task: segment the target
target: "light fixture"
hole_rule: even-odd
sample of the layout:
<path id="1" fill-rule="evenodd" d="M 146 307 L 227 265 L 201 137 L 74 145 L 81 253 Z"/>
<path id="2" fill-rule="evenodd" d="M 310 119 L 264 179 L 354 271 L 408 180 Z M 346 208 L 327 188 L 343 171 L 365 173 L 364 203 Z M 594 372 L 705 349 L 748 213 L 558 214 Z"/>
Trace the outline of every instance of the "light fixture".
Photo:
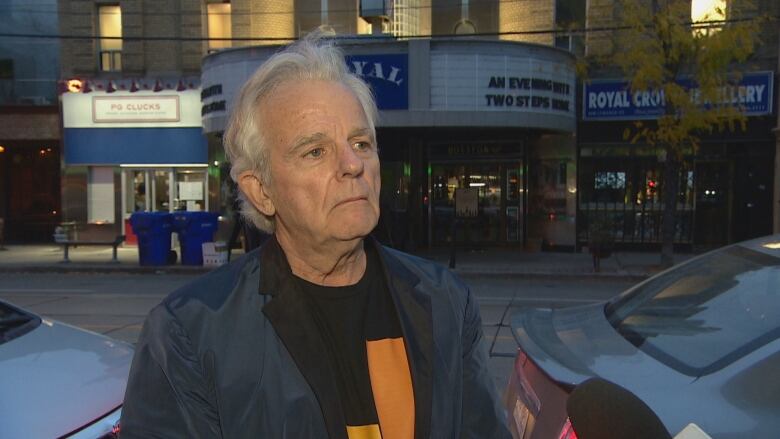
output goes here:
<path id="1" fill-rule="evenodd" d="M 5 151 L 5 147 L 1 146 L 0 147 L 0 153 L 6 152 Z"/>
<path id="2" fill-rule="evenodd" d="M 163 87 L 161 82 L 158 78 L 158 80 L 156 80 L 155 85 L 153 91 L 155 92 L 159 92 L 163 90 Z"/>
<path id="3" fill-rule="evenodd" d="M 131 82 L 131 86 L 129 90 L 132 93 L 137 92 L 139 89 L 138 85 L 135 79 L 134 78 Z"/>
<path id="4" fill-rule="evenodd" d="M 217 167 L 219 166 L 219 161 L 216 161 L 216 159 L 213 163 L 214 166 Z"/>
<path id="5" fill-rule="evenodd" d="M 93 90 L 92 89 L 89 84 L 89 82 L 85 80 L 84 82 L 83 80 L 82 90 L 81 88 L 82 93 L 89 93 Z"/>
<path id="6" fill-rule="evenodd" d="M 106 93 L 112 93 L 116 91 L 116 88 L 111 80 L 109 80 L 106 89 Z"/>
<path id="7" fill-rule="evenodd" d="M 77 79 L 71 79 L 67 81 L 66 86 L 68 91 L 72 93 L 77 93 L 82 91 L 83 87 L 83 83 L 81 80 Z"/>
<path id="8" fill-rule="evenodd" d="M 186 86 L 182 80 L 179 80 L 176 90 L 181 92 L 182 91 L 186 90 Z"/>

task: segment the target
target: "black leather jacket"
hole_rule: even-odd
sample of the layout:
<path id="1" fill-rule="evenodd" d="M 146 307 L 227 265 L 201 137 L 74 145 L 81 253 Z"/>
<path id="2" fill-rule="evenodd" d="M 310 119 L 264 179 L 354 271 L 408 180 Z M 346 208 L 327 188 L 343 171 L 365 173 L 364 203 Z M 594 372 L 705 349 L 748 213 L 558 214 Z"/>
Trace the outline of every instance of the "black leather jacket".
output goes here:
<path id="1" fill-rule="evenodd" d="M 121 421 L 121 438 L 313 438 L 347 439 L 343 418 L 330 370 L 326 367 L 319 334 L 310 318 L 283 252 L 274 238 L 262 247 L 174 292 L 149 313 L 138 341 L 127 388 Z M 415 438 L 509 438 L 506 422 L 489 369 L 478 306 L 468 287 L 447 270 L 431 262 L 380 246 L 374 240 L 366 240 L 367 246 L 376 244 L 406 342 L 415 402 Z"/>

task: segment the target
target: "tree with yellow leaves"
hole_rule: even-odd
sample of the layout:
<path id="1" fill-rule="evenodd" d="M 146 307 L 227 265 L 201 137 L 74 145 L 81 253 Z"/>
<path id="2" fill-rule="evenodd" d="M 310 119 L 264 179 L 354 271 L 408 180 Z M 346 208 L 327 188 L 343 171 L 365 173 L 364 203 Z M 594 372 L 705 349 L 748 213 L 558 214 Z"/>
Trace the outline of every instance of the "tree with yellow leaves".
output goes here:
<path id="1" fill-rule="evenodd" d="M 656 90 L 663 98 L 663 114 L 653 121 L 637 121 L 624 131 L 624 138 L 634 143 L 643 142 L 660 149 L 659 160 L 664 161 L 662 191 L 663 206 L 661 232 L 661 265 L 667 267 L 673 264 L 673 246 L 676 227 L 676 211 L 680 188 L 680 171 L 685 151 L 697 151 L 701 137 L 726 130 L 745 129 L 746 119 L 743 108 L 724 100 L 724 90 L 738 82 L 759 41 L 759 33 L 764 20 L 746 0 L 732 1 L 727 5 L 725 0 L 709 0 L 711 7 L 702 12 L 696 9 L 697 1 L 685 0 L 616 0 L 615 21 L 611 53 L 586 56 L 586 65 L 592 67 L 596 65 L 618 66 L 632 91 Z"/>

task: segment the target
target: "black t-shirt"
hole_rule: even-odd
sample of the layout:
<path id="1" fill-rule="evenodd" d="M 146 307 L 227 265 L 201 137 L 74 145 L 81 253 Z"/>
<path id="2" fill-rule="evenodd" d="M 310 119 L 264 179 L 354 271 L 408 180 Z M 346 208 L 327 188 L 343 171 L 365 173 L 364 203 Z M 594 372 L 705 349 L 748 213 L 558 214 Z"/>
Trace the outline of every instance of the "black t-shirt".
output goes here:
<path id="1" fill-rule="evenodd" d="M 379 425 L 369 373 L 366 341 L 401 337 L 401 330 L 376 250 L 370 245 L 366 245 L 366 269 L 362 278 L 354 285 L 335 287 L 320 286 L 297 277 L 300 287 L 309 301 L 315 324 L 320 331 L 334 376 L 347 426 Z"/>

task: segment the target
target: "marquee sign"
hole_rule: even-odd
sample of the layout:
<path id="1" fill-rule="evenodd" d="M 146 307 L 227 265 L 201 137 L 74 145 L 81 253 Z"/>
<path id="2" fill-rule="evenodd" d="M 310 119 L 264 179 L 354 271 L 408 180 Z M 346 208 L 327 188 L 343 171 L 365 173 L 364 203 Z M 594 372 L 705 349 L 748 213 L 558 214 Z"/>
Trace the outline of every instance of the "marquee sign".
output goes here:
<path id="1" fill-rule="evenodd" d="M 458 53 L 436 53 L 431 55 L 431 109 L 446 110 L 494 111 L 552 114 L 575 118 L 574 94 L 575 86 L 575 72 L 571 65 L 557 62 L 520 56 Z"/>

